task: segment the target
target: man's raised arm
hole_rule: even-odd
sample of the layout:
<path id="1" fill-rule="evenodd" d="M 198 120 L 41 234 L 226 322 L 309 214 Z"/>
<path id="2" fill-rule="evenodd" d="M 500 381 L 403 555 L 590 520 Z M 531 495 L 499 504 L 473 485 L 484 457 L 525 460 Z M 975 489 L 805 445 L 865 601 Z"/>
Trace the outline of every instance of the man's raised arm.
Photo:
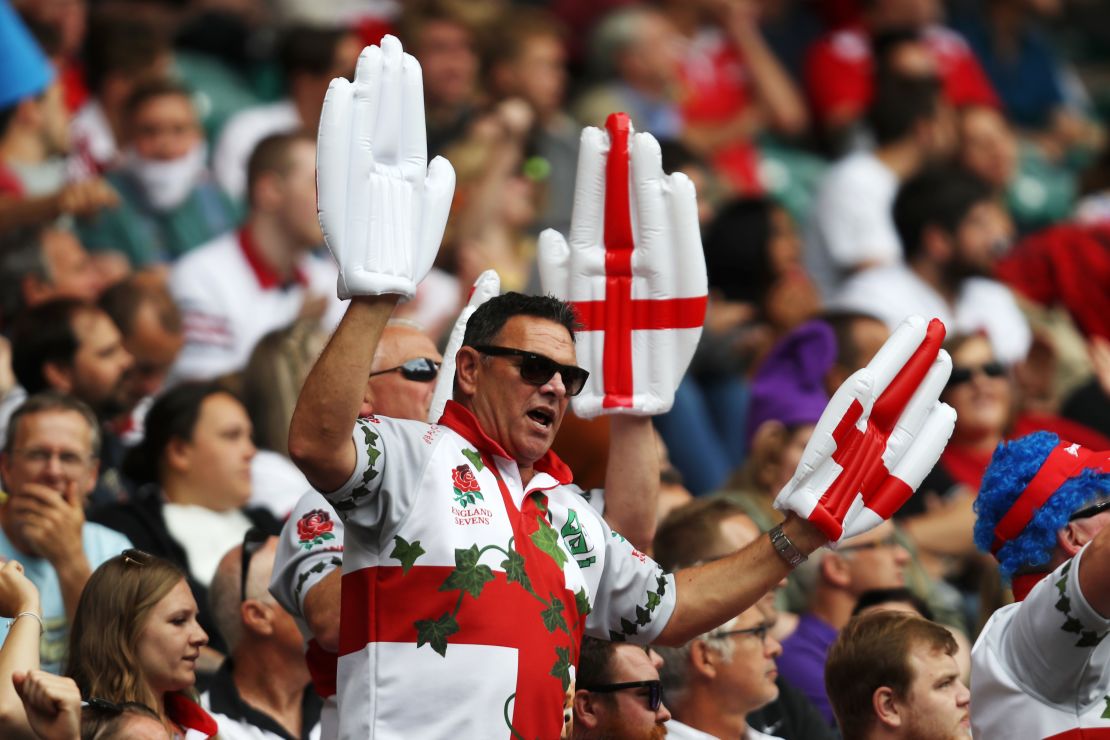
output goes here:
<path id="1" fill-rule="evenodd" d="M 375 349 L 398 297 L 411 297 L 435 260 L 456 182 L 450 164 L 439 156 L 428 166 L 421 69 L 413 57 L 403 52 L 396 38 L 386 35 L 379 46 L 366 47 L 359 58 L 354 83 L 341 78 L 333 80 L 326 95 L 320 121 L 317 156 L 318 211 L 325 240 L 339 267 L 338 297 L 353 299 L 343 320 L 308 377 L 295 410 L 289 434 L 289 454 L 317 490 L 332 491 L 344 484 L 355 468 L 355 450 L 350 440 Z"/>

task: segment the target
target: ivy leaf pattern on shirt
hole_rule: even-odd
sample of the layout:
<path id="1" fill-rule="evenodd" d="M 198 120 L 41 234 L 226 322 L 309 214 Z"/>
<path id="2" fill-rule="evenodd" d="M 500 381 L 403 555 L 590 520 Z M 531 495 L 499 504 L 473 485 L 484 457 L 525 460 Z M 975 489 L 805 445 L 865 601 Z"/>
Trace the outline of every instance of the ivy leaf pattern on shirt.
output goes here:
<path id="1" fill-rule="evenodd" d="M 1075 647 L 1085 648 L 1098 646 L 1107 634 L 1090 630 L 1083 630 L 1083 624 L 1071 611 L 1071 600 L 1067 594 L 1068 574 L 1071 564 L 1070 560 L 1061 571 L 1061 577 L 1054 583 L 1061 596 L 1053 606 L 1066 618 L 1059 629 L 1079 636 L 1075 643 Z"/>
<path id="2" fill-rule="evenodd" d="M 578 592 L 575 595 L 577 610 L 581 618 L 585 618 L 592 610 L 589 600 L 584 588 L 580 588 Z"/>
<path id="3" fill-rule="evenodd" d="M 395 544 L 394 548 L 388 557 L 400 560 L 404 575 L 407 574 L 413 566 L 418 558 L 426 552 L 422 547 L 419 540 L 417 540 L 410 544 L 402 537 L 395 535 L 394 540 Z"/>
<path id="4" fill-rule="evenodd" d="M 470 449 L 464 449 L 461 454 L 474 465 L 476 471 L 481 472 L 485 467 L 480 455 L 476 450 Z"/>
<path id="5" fill-rule="evenodd" d="M 456 566 L 441 586 L 439 591 L 459 590 L 468 593 L 475 598 L 479 597 L 486 583 L 495 579 L 489 566 L 477 563 L 480 555 L 477 545 L 473 545 L 468 549 L 455 548 L 455 555 Z"/>
<path id="6" fill-rule="evenodd" d="M 436 652 L 445 657 L 448 637 L 459 631 L 459 626 L 454 616 L 450 613 L 446 613 L 436 620 L 419 620 L 415 622 L 417 633 L 417 648 L 429 644 Z"/>
<path id="7" fill-rule="evenodd" d="M 526 591 L 532 592 L 533 590 L 530 580 L 525 570 L 525 562 L 523 557 L 514 549 L 509 549 L 507 559 L 501 562 L 500 566 L 506 574 L 506 581 L 519 583 Z"/>
<path id="8" fill-rule="evenodd" d="M 553 559 L 561 571 L 568 557 L 559 546 L 559 536 L 555 529 L 551 527 L 543 517 L 537 517 L 538 529 L 530 535 L 530 539 L 537 548 L 548 555 Z"/>
<path id="9" fill-rule="evenodd" d="M 557 659 L 549 674 L 560 679 L 562 683 L 563 691 L 566 692 L 571 684 L 570 671 L 571 665 L 569 648 L 563 647 L 555 647 Z"/>
<path id="10" fill-rule="evenodd" d="M 540 613 L 545 627 L 548 631 L 554 633 L 557 629 L 561 629 L 569 635 L 570 633 L 563 615 L 564 606 L 561 600 L 552 592 L 550 604 Z"/>

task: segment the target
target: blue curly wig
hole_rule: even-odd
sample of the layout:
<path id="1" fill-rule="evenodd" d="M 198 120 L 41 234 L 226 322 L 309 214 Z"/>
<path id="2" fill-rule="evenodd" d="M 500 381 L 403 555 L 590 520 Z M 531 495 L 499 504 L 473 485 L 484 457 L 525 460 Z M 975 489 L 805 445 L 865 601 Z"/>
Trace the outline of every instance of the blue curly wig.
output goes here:
<path id="1" fill-rule="evenodd" d="M 980 491 L 974 506 L 977 517 L 974 532 L 975 543 L 983 552 L 989 552 L 995 538 L 995 529 L 1060 440 L 1057 435 L 1049 432 L 1036 432 L 1018 439 L 1000 444 L 993 454 L 991 462 L 983 477 Z M 1089 468 L 1062 484 L 1039 510 L 1018 537 L 1006 543 L 996 555 L 1002 574 L 1008 579 L 1017 571 L 1047 564 L 1056 545 L 1056 533 L 1067 524 L 1070 515 L 1090 502 L 1110 495 L 1110 475 Z"/>

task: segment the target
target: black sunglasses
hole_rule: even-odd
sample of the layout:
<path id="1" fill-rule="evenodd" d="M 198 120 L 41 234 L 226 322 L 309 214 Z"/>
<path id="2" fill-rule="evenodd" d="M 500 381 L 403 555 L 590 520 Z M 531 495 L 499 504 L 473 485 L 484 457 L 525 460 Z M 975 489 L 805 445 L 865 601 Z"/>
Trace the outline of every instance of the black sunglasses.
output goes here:
<path id="1" fill-rule="evenodd" d="M 976 372 L 981 372 L 989 378 L 998 378 L 1006 376 L 1006 368 L 1001 362 L 993 361 L 980 366 L 962 367 L 953 367 L 946 389 L 949 389 L 971 381 Z"/>
<path id="2" fill-rule="evenodd" d="M 415 358 L 407 361 L 395 367 L 370 373 L 369 378 L 384 374 L 399 371 L 406 380 L 417 382 L 430 382 L 435 380 L 441 363 L 429 358 Z"/>
<path id="3" fill-rule="evenodd" d="M 661 680 L 648 680 L 618 683 L 593 686 L 586 686 L 578 687 L 587 691 L 601 693 L 611 693 L 628 689 L 647 688 L 648 708 L 652 711 L 657 711 L 662 703 L 663 699 L 663 692 Z"/>
<path id="4" fill-rule="evenodd" d="M 1081 509 L 1073 513 L 1068 520 L 1069 522 L 1093 517 L 1105 511 L 1110 508 L 1110 499 L 1106 499 Z"/>
<path id="5" fill-rule="evenodd" d="M 567 396 L 576 396 L 581 392 L 589 376 L 589 371 L 576 366 L 560 364 L 543 355 L 512 348 L 484 345 L 479 345 L 472 348 L 485 355 L 516 357 L 522 358 L 519 367 L 522 379 L 529 384 L 540 386 L 548 382 L 556 373 L 560 374 Z"/>
<path id="6" fill-rule="evenodd" d="M 250 563 L 253 556 L 265 543 L 268 539 L 269 535 L 256 527 L 251 527 L 244 535 L 241 552 L 241 593 L 240 598 L 241 602 L 247 599 L 246 592 Z"/>

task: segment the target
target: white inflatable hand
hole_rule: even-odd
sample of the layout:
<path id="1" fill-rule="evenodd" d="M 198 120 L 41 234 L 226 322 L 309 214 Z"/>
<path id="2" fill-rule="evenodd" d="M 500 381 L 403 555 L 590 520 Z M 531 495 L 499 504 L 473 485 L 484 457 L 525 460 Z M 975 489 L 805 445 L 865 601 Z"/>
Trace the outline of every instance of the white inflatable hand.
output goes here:
<path id="1" fill-rule="evenodd" d="M 429 423 L 436 423 L 440 419 L 447 401 L 452 397 L 455 371 L 455 357 L 462 344 L 467 323 L 477 308 L 491 298 L 500 294 L 500 281 L 498 273 L 492 268 L 480 274 L 474 284 L 467 304 L 460 313 L 454 325 L 444 352 L 443 361 L 438 374 L 431 404 L 429 409 L 428 418 Z"/>
<path id="2" fill-rule="evenodd" d="M 833 396 L 817 424 L 792 480 L 777 494 L 775 508 L 793 511 L 819 528 L 833 542 L 868 531 L 891 517 L 908 499 L 935 464 L 952 433 L 956 416 L 952 407 L 938 401 L 951 372 L 951 358 L 941 348 L 946 330 L 937 318 L 928 323 L 916 316 L 905 319 L 867 366 L 850 376 Z"/>
<path id="3" fill-rule="evenodd" d="M 707 279 L 698 221 L 695 190 L 691 180 L 681 173 L 664 175 L 658 142 L 648 133 L 633 133 L 627 114 L 617 113 L 608 117 L 607 132 L 588 126 L 582 133 L 569 244 L 556 230 L 545 230 L 539 237 L 539 267 L 543 290 L 574 304 L 580 325 L 576 345 L 579 364 L 591 372 L 582 394 L 572 399 L 574 413 L 587 419 L 604 413 L 655 415 L 670 410 L 677 387 L 697 346 L 705 316 Z"/>
<path id="4" fill-rule="evenodd" d="M 439 156 L 428 167 L 421 68 L 415 58 L 403 52 L 399 40 L 387 34 L 379 46 L 365 47 L 358 60 L 354 83 L 338 77 L 331 82 L 323 104 L 318 135 L 317 166 L 318 215 L 325 240 L 339 267 L 338 295 L 342 300 L 354 295 L 399 294 L 410 298 L 434 261 L 444 229 L 454 189 L 455 177 L 452 166 Z"/>

